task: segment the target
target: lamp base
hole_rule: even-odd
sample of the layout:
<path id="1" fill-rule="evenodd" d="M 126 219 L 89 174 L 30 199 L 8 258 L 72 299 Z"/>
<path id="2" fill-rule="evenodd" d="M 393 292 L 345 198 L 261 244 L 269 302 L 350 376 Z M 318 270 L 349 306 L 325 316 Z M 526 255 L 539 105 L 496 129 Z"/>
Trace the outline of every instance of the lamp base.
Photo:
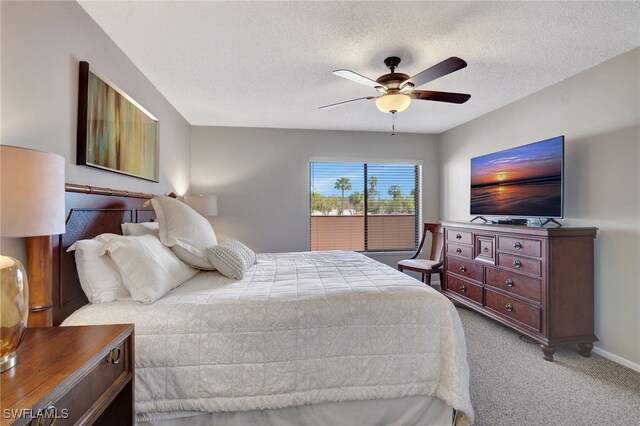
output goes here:
<path id="1" fill-rule="evenodd" d="M 14 351 L 0 358 L 0 373 L 1 373 L 12 368 L 16 365 L 17 361 L 17 355 Z"/>
<path id="2" fill-rule="evenodd" d="M 29 311 L 27 275 L 22 265 L 18 260 L 5 256 L 0 256 L 0 339 L 2 343 L 0 350 L 0 372 L 3 372 L 15 366 L 17 357 L 16 352 L 25 335 Z"/>

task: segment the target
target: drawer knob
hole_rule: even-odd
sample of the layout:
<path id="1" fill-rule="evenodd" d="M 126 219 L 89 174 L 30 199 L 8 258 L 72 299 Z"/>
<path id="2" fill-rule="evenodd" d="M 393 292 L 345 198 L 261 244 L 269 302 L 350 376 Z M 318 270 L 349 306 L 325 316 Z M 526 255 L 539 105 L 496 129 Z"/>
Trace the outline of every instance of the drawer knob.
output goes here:
<path id="1" fill-rule="evenodd" d="M 462 238 L 461 234 L 458 233 L 456 236 L 456 239 L 460 240 Z"/>
<path id="2" fill-rule="evenodd" d="M 488 252 L 490 250 L 486 247 L 484 247 L 483 251 L 486 252 Z"/>
<path id="3" fill-rule="evenodd" d="M 507 279 L 506 281 L 506 285 L 511 288 L 512 287 L 514 287 L 514 283 L 511 279 Z"/>
<path id="4" fill-rule="evenodd" d="M 505 306 L 505 307 L 508 312 L 512 312 L 513 310 L 513 306 L 509 303 L 508 302 Z"/>
<path id="5" fill-rule="evenodd" d="M 521 261 L 516 259 L 513 263 L 515 268 L 521 268 L 522 264 Z"/>
<path id="6" fill-rule="evenodd" d="M 462 293 L 466 293 L 467 290 L 465 286 L 463 284 L 460 288 L 460 290 Z"/>
<path id="7" fill-rule="evenodd" d="M 522 244 L 519 242 L 515 242 L 513 245 L 513 247 L 517 250 L 519 250 L 523 248 Z"/>
<path id="8" fill-rule="evenodd" d="M 456 253 L 460 254 L 461 252 L 462 254 L 462 249 L 461 248 L 457 248 L 456 251 Z"/>
<path id="9" fill-rule="evenodd" d="M 121 358 L 121 350 L 118 346 L 117 348 L 115 348 L 110 351 L 105 359 L 108 362 L 114 365 L 118 364 Z"/>
<path id="10" fill-rule="evenodd" d="M 464 266 L 460 266 L 459 271 L 463 273 L 467 271 L 466 267 Z"/>

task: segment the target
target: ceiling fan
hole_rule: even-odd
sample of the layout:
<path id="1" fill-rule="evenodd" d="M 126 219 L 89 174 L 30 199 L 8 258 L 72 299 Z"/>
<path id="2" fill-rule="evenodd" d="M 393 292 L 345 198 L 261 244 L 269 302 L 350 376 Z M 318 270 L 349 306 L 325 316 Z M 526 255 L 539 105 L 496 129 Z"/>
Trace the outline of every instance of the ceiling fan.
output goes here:
<path id="1" fill-rule="evenodd" d="M 429 82 L 464 68 L 468 65 L 463 59 L 456 57 L 451 57 L 411 77 L 403 73 L 396 73 L 395 70 L 402 61 L 399 57 L 392 56 L 385 59 L 384 64 L 392 71 L 373 80 L 349 70 L 345 69 L 334 70 L 333 74 L 373 88 L 382 93 L 378 96 L 368 96 L 335 103 L 319 107 L 319 109 L 330 108 L 361 100 L 370 100 L 375 99 L 376 106 L 380 111 L 393 114 L 403 111 L 408 108 L 413 99 L 461 104 L 470 99 L 471 95 L 458 93 L 420 90 L 412 90 Z"/>

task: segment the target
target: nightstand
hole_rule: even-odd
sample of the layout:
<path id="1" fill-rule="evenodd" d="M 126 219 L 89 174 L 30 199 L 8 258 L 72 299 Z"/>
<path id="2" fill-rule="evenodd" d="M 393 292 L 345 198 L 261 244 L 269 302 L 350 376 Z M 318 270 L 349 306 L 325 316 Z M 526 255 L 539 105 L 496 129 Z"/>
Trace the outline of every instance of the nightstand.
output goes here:
<path id="1" fill-rule="evenodd" d="M 89 424 L 130 425 L 134 424 L 134 326 L 129 324 L 116 325 L 34 328 L 28 328 L 23 342 L 17 351 L 18 361 L 16 366 L 0 375 L 0 397 L 2 408 L 0 415 L 0 425 L 48 425 L 55 418 L 55 425 Z"/>

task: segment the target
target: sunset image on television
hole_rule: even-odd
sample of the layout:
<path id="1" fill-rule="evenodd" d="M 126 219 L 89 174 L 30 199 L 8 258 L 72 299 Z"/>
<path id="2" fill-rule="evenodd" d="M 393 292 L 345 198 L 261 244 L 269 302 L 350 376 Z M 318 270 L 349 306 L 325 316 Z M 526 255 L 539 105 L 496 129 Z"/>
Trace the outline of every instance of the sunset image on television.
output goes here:
<path id="1" fill-rule="evenodd" d="M 563 136 L 478 157 L 471 160 L 471 215 L 495 215 L 537 217 L 562 217 L 562 178 L 563 156 Z"/>

